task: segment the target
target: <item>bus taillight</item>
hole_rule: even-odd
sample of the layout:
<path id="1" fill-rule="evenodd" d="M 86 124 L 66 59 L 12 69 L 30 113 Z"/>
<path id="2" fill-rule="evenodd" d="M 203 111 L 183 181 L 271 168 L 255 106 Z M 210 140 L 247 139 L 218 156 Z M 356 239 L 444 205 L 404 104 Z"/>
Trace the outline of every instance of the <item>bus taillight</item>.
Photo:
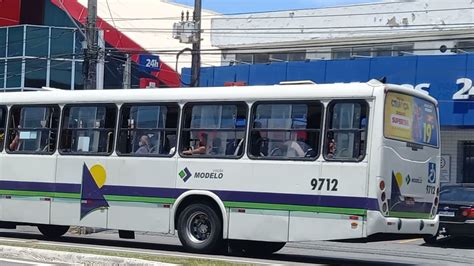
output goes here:
<path id="1" fill-rule="evenodd" d="M 385 183 L 382 179 L 379 184 L 379 187 L 381 191 L 385 190 Z"/>

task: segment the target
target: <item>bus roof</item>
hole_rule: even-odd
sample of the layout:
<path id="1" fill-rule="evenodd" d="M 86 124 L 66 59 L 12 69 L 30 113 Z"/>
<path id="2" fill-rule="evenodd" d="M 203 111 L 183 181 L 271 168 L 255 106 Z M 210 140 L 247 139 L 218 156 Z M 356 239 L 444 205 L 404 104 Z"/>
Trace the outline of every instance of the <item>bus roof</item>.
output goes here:
<path id="1" fill-rule="evenodd" d="M 62 90 L 44 90 L 25 92 L 20 92 L 0 93 L 0 104 L 47 104 L 96 103 L 149 102 L 177 102 L 200 101 L 241 101 L 274 100 L 314 99 L 361 98 L 369 98 L 374 96 L 374 90 L 381 90 L 385 88 L 411 94 L 433 100 L 431 97 L 400 86 L 388 85 L 371 81 L 367 83 L 350 83 L 283 85 L 259 86 L 221 87 L 178 88 L 156 89 L 130 89 L 126 90 L 122 89 L 104 90 L 80 90 L 76 91 Z"/>

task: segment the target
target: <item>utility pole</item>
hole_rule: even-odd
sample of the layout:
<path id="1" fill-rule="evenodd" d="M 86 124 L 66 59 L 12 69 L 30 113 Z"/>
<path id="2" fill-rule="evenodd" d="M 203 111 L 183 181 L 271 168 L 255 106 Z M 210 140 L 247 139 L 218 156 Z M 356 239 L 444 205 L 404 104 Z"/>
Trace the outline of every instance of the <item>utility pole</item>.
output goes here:
<path id="1" fill-rule="evenodd" d="M 191 87 L 199 87 L 200 72 L 201 66 L 200 49 L 201 51 L 201 0 L 195 0 L 193 19 L 195 23 L 195 42 L 193 42 L 192 53 L 191 83 Z"/>
<path id="2" fill-rule="evenodd" d="M 88 0 L 88 13 L 86 29 L 86 37 L 87 47 L 85 50 L 85 56 L 84 65 L 85 63 L 84 72 L 84 78 L 85 76 L 84 85 L 84 89 L 88 90 L 92 89 L 96 89 L 97 81 L 97 70 L 98 54 L 99 50 L 98 45 L 98 40 L 96 23 L 97 19 L 97 0 Z"/>
<path id="3" fill-rule="evenodd" d="M 126 61 L 124 66 L 123 77 L 123 89 L 130 89 L 131 87 L 131 58 L 130 54 L 126 54 Z"/>

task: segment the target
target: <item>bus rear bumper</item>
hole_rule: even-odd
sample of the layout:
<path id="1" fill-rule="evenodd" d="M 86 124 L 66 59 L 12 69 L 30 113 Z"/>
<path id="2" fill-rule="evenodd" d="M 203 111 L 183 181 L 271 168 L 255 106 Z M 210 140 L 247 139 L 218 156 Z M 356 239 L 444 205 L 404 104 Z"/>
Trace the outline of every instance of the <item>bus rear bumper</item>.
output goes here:
<path id="1" fill-rule="evenodd" d="M 368 236 L 381 233 L 393 234 L 414 235 L 434 235 L 437 233 L 439 224 L 439 216 L 437 215 L 432 219 L 406 218 L 387 217 L 383 216 L 380 212 L 376 211 L 367 211 L 367 223 L 366 231 Z"/>

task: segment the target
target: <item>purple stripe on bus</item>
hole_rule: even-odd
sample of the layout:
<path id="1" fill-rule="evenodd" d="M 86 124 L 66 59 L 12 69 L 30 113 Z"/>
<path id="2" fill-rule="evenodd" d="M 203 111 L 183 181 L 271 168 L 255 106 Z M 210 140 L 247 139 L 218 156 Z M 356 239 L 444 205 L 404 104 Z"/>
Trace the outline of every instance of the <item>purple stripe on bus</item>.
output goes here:
<path id="1" fill-rule="evenodd" d="M 374 210 L 379 210 L 377 199 L 360 197 L 334 196 L 307 195 L 276 193 L 253 192 L 225 191 L 214 190 L 212 192 L 219 196 L 224 201 L 247 202 L 277 204 L 316 206 L 346 208 L 352 208 Z M 176 198 L 186 191 L 186 189 L 165 188 L 136 187 L 134 186 L 109 186 L 102 187 L 102 192 L 106 195 L 129 196 L 151 197 L 172 198 Z M 74 193 L 80 193 L 81 184 L 54 183 L 34 182 L 8 181 L 0 181 L 0 189 L 5 190 L 22 190 L 51 192 Z"/>

